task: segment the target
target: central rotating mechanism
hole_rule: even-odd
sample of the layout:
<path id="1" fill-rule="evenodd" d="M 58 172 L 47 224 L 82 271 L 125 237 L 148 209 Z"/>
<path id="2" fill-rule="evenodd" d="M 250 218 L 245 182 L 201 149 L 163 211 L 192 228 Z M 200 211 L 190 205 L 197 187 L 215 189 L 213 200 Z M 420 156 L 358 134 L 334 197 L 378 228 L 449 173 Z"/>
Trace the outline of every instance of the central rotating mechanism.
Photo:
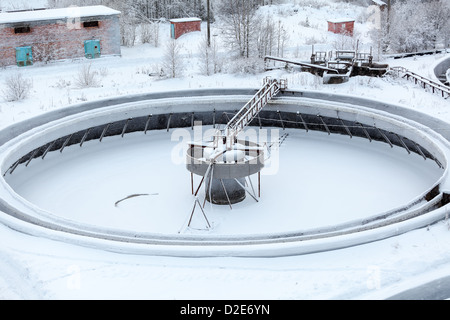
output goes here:
<path id="1" fill-rule="evenodd" d="M 243 106 L 224 128 L 216 130 L 211 142 L 191 142 L 188 146 L 186 167 L 191 173 L 191 181 L 194 174 L 202 176 L 201 182 L 195 193 L 195 197 L 203 183 L 205 184 L 205 199 L 214 204 L 223 205 L 230 205 L 244 201 L 247 192 L 257 201 L 257 197 L 254 193 L 252 182 L 249 177 L 254 174 L 258 173 L 258 194 L 259 190 L 260 172 L 264 166 L 264 147 L 255 142 L 238 139 L 238 134 L 246 128 L 268 102 L 282 90 L 286 90 L 286 80 L 280 80 L 265 78 L 262 88 L 255 94 L 247 104 Z M 248 190 L 249 185 L 253 193 Z"/>

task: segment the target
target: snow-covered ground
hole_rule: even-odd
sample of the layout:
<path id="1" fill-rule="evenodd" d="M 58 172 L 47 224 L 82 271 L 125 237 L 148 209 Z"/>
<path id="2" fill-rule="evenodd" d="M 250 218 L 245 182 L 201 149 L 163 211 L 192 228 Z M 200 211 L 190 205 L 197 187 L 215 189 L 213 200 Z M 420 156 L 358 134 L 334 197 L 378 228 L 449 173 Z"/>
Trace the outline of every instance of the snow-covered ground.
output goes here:
<path id="1" fill-rule="evenodd" d="M 403 290 L 450 274 L 450 223 L 447 219 L 434 225 L 399 236 L 361 246 L 321 253 L 268 259 L 258 258 L 178 258 L 119 254 L 29 236 L 0 225 L 0 298 L 5 299 L 382 299 Z M 0 97 L 0 129 L 38 114 L 80 102 L 127 94 L 208 87 L 258 87 L 266 75 L 288 78 L 289 88 L 326 91 L 365 97 L 402 105 L 440 118 L 450 123 L 450 102 L 403 79 L 356 77 L 341 85 L 322 85 L 321 79 L 306 73 L 274 71 L 251 75 L 222 73 L 211 76 L 199 75 L 198 46 L 203 32 L 188 34 L 179 39 L 182 44 L 186 67 L 183 77 L 175 79 L 162 79 L 147 75 L 160 69 L 164 50 L 163 45 L 169 36 L 168 25 L 161 25 L 161 47 L 155 48 L 149 44 L 122 49 L 122 57 L 106 57 L 88 62 L 84 60 L 54 62 L 46 65 L 36 65 L 22 69 L 11 67 L 0 70 L 0 92 L 5 89 L 4 79 L 18 72 L 32 81 L 32 89 L 28 98 L 18 102 L 8 102 Z M 299 25 L 307 16 L 301 11 L 295 12 L 290 4 L 263 8 L 275 16 L 285 18 L 286 26 L 292 34 L 285 56 L 308 61 L 313 41 L 317 44 L 316 49 L 333 50 L 331 43 L 337 38 L 326 31 L 324 19 L 330 15 L 357 16 L 366 10 L 342 4 L 337 12 L 335 4 L 321 10 L 312 8 L 308 20 L 310 27 Z M 450 55 L 447 53 L 421 57 L 382 61 L 394 66 L 404 66 L 424 76 L 429 76 L 433 65 Z M 75 78 L 82 65 L 89 62 L 100 77 L 100 87 L 79 89 L 75 84 Z M 361 30 L 361 42 L 367 47 L 366 26 L 358 21 L 356 28 Z M 228 53 L 222 49 L 221 54 L 226 58 Z M 189 177 L 186 181 L 189 196 Z"/>

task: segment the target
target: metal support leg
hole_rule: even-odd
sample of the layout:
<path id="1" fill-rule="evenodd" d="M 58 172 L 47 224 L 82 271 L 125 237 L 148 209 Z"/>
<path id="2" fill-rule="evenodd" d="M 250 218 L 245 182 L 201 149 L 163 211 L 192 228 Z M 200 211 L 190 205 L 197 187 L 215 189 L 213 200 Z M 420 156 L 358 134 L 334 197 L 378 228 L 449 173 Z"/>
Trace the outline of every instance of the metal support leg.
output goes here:
<path id="1" fill-rule="evenodd" d="M 255 189 L 254 189 L 250 176 L 247 177 L 247 178 L 249 181 L 250 186 L 255 197 L 256 197 Z"/>
<path id="2" fill-rule="evenodd" d="M 261 194 L 260 190 L 261 190 L 260 186 L 261 178 L 260 180 L 261 176 L 261 174 L 262 173 L 258 172 L 258 198 L 262 197 L 261 196 Z"/>
<path id="3" fill-rule="evenodd" d="M 194 195 L 197 196 L 198 193 L 202 185 L 205 178 L 206 177 L 202 177 L 201 181 Z"/>
<path id="4" fill-rule="evenodd" d="M 250 195 L 256 202 L 259 202 L 257 198 L 244 186 L 238 181 L 239 180 L 235 178 L 234 180 Z"/>
<path id="5" fill-rule="evenodd" d="M 348 127 L 344 124 L 343 120 L 339 118 L 339 120 L 341 124 L 349 136 L 351 139 L 352 137 L 352 135 Z"/>
<path id="6" fill-rule="evenodd" d="M 49 152 L 56 142 L 56 140 L 54 141 L 48 146 L 43 155 L 42 158 L 43 159 L 45 158 L 48 152 Z"/>
<path id="7" fill-rule="evenodd" d="M 324 121 L 322 117 L 323 116 L 318 115 L 318 116 L 320 119 L 328 134 L 329 136 L 331 133 L 328 127 Z"/>
<path id="8" fill-rule="evenodd" d="M 82 138 L 82 139 L 80 143 L 80 147 L 82 147 L 82 146 L 87 138 L 87 137 L 90 132 L 91 128 L 89 128 L 85 133 Z"/>
<path id="9" fill-rule="evenodd" d="M 66 146 L 67 146 L 73 135 L 72 133 L 65 141 L 60 150 L 61 154 Z"/>
<path id="10" fill-rule="evenodd" d="M 130 119 L 127 119 L 122 131 L 121 135 L 122 139 L 124 135 L 128 126 L 130 120 L 131 122 L 132 118 L 128 118 Z"/>
<path id="11" fill-rule="evenodd" d="M 101 142 L 105 135 L 109 127 L 110 127 L 111 123 L 110 123 L 106 125 L 102 133 L 99 141 Z"/>
<path id="12" fill-rule="evenodd" d="M 220 179 L 220 181 L 221 183 L 225 194 L 231 210 L 232 208 L 231 202 L 228 195 L 228 194 L 226 190 L 226 188 L 223 182 L 223 179 Z"/>
<path id="13" fill-rule="evenodd" d="M 372 141 L 372 139 L 365 127 L 364 128 L 363 124 L 359 123 L 357 123 L 362 129 L 367 138 L 371 143 Z"/>
<path id="14" fill-rule="evenodd" d="M 144 134 L 146 134 L 148 129 L 149 124 L 152 117 L 152 115 L 149 115 L 146 122 L 144 130 Z"/>
<path id="15" fill-rule="evenodd" d="M 39 147 L 37 150 L 36 148 L 30 157 L 27 163 L 26 162 L 26 167 L 28 166 L 32 159 L 34 159 L 35 156 L 39 150 Z"/>
<path id="16" fill-rule="evenodd" d="M 307 133 L 309 131 L 308 127 L 302 116 L 298 111 L 297 113 L 297 117 L 299 117 Z"/>
<path id="17" fill-rule="evenodd" d="M 169 132 L 171 118 L 173 114 L 174 113 L 170 113 L 167 125 L 167 132 Z"/>
<path id="18" fill-rule="evenodd" d="M 402 145 L 406 150 L 408 153 L 409 154 L 411 153 L 409 149 L 401 137 L 397 134 L 395 134 L 398 139 Z"/>
<path id="19" fill-rule="evenodd" d="M 278 115 L 282 126 L 283 128 L 284 131 L 285 129 L 285 128 L 283 120 L 281 116 L 281 114 L 279 110 L 277 110 Z"/>
<path id="20" fill-rule="evenodd" d="M 375 128 L 379 131 L 378 132 L 383 138 L 390 146 L 392 148 L 393 148 L 393 144 L 392 143 L 386 135 L 378 128 Z"/>
<path id="21" fill-rule="evenodd" d="M 212 170 L 213 163 L 210 163 L 204 177 L 206 179 L 208 179 L 208 177 L 210 174 L 211 168 Z M 207 197 L 206 191 L 207 193 L 208 191 L 211 186 L 211 180 L 210 178 L 209 183 L 206 188 L 205 195 L 204 204 L 203 202 L 203 207 L 205 206 Z M 211 199 L 210 199 L 211 201 L 213 200 Z"/>
<path id="22" fill-rule="evenodd" d="M 433 158 L 433 159 L 442 170 L 444 167 L 440 162 L 439 160 L 434 157 Z"/>
<path id="23" fill-rule="evenodd" d="M 419 146 L 416 142 L 415 144 L 416 148 L 421 156 L 424 158 L 425 161 L 427 158 L 423 152 L 420 146 L 420 144 Z"/>
<path id="24" fill-rule="evenodd" d="M 19 160 L 15 162 L 11 168 L 10 173 L 11 174 L 13 173 L 19 164 L 20 162 L 20 158 Z"/>

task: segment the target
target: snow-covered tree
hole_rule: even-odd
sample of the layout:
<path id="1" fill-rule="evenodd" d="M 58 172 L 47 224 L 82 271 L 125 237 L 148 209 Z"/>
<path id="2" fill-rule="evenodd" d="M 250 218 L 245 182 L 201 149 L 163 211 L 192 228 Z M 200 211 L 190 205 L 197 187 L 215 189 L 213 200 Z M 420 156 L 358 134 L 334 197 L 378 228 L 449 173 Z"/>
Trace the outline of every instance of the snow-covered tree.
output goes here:
<path id="1" fill-rule="evenodd" d="M 222 68 L 222 60 L 220 56 L 219 56 L 217 40 L 215 36 L 212 39 L 210 44 L 208 44 L 208 38 L 206 33 L 200 42 L 198 49 L 199 49 L 200 63 L 200 69 L 201 73 L 208 76 L 214 74 L 221 72 Z"/>
<path id="2" fill-rule="evenodd" d="M 22 100 L 27 98 L 31 90 L 32 86 L 32 81 L 29 79 L 23 77 L 22 73 L 18 72 L 5 78 L 5 88 L 2 93 L 6 101 L 17 101 Z"/>
<path id="3" fill-rule="evenodd" d="M 261 20 L 260 27 L 257 31 L 256 40 L 258 55 L 261 58 L 268 55 L 273 55 L 275 50 L 275 45 L 277 37 L 276 34 L 277 29 L 275 23 L 272 18 L 269 14 L 268 16 Z"/>
<path id="4" fill-rule="evenodd" d="M 223 16 L 223 23 L 222 32 L 224 36 L 224 39 L 231 49 L 237 51 L 241 57 L 249 58 L 252 54 L 255 47 L 255 34 L 260 25 L 260 18 L 257 14 L 257 6 L 254 1 L 234 0 L 222 0 L 220 8 L 220 11 Z"/>
<path id="5" fill-rule="evenodd" d="M 446 0 L 435 0 L 429 2 L 425 7 L 425 13 L 424 11 L 425 18 L 431 25 L 429 38 L 436 48 L 439 42 L 440 42 L 447 47 L 449 43 L 450 37 L 450 1 Z"/>
<path id="6" fill-rule="evenodd" d="M 398 0 L 392 2 L 391 10 L 389 12 L 389 17 L 385 18 L 387 24 L 377 33 L 373 34 L 377 42 L 381 41 L 385 43 L 380 46 L 394 52 L 414 52 L 434 48 L 440 43 L 447 44 L 449 37 L 449 27 L 450 5 L 448 0 L 410 0 L 406 1 Z"/>
<path id="7" fill-rule="evenodd" d="M 163 68 L 164 74 L 171 78 L 175 78 L 181 76 L 184 69 L 185 68 L 183 58 L 180 52 L 182 47 L 181 47 L 180 43 L 173 39 L 170 39 L 166 44 L 164 49 Z"/>

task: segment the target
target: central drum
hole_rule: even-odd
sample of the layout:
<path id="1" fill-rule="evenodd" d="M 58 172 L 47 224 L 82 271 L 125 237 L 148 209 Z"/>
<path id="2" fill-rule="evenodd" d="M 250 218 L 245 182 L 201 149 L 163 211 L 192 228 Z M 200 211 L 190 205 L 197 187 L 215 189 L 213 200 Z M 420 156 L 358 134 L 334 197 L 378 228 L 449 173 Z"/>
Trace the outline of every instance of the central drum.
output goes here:
<path id="1" fill-rule="evenodd" d="M 282 90 L 286 89 L 286 80 L 280 80 L 265 78 L 262 87 L 237 113 L 228 123 L 222 131 L 217 130 L 211 143 L 189 144 L 187 154 L 187 169 L 193 174 L 197 174 L 203 177 L 201 184 L 206 180 L 206 200 L 216 204 L 231 204 L 243 201 L 246 195 L 245 178 L 260 172 L 264 165 L 264 155 L 263 148 L 255 143 L 247 141 L 238 140 L 238 135 L 260 112 L 265 105 Z M 256 200 L 256 196 L 249 192 Z M 250 184 L 252 180 L 248 179 Z"/>
<path id="2" fill-rule="evenodd" d="M 264 166 L 264 148 L 256 143 L 250 141 L 236 140 L 231 147 L 227 147 L 226 139 L 216 139 L 210 143 L 190 143 L 188 146 L 186 162 L 187 169 L 192 173 L 203 177 L 200 185 L 197 190 L 196 195 L 202 184 L 205 185 L 206 200 L 212 203 L 221 205 L 234 204 L 243 201 L 246 196 L 246 178 L 254 174 L 259 174 Z"/>

